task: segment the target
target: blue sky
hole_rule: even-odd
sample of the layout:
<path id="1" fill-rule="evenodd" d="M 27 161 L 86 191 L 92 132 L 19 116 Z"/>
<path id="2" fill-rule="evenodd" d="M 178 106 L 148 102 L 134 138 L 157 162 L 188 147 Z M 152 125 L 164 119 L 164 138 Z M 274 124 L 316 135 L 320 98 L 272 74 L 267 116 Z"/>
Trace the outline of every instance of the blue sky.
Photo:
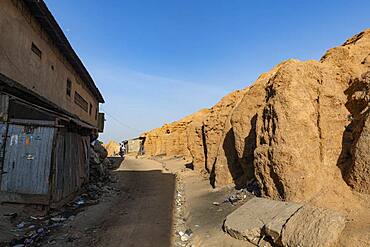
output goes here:
<path id="1" fill-rule="evenodd" d="M 202 108 L 211 106 L 229 92 L 248 86 L 261 74 L 283 60 L 290 58 L 296 58 L 302 60 L 319 59 L 328 48 L 339 45 L 353 35 L 370 26 L 370 1 L 366 0 L 312 0 L 308 1 L 300 0 L 277 1 L 273 0 L 259 1 L 237 0 L 104 0 L 97 1 L 85 0 L 45 0 L 74 48 L 95 80 L 107 103 L 101 105 L 107 119 L 105 133 L 100 136 L 103 141 L 113 139 L 118 141 L 136 136 L 145 131 L 179 119 Z"/>

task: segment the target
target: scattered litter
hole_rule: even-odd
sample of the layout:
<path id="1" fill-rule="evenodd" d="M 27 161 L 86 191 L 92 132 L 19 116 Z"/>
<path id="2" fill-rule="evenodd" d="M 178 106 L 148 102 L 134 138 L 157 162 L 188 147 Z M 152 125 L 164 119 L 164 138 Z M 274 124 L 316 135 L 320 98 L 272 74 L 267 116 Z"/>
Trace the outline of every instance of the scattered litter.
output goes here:
<path id="1" fill-rule="evenodd" d="M 54 240 L 52 240 L 47 242 L 49 243 L 47 244 L 51 245 L 55 245 L 57 242 Z"/>
<path id="2" fill-rule="evenodd" d="M 235 193 L 231 195 L 223 201 L 227 203 L 227 202 L 232 203 L 230 204 L 234 205 L 248 198 L 250 198 L 251 194 L 247 189 L 242 189 L 235 192 Z"/>
<path id="3" fill-rule="evenodd" d="M 55 222 L 62 222 L 68 219 L 64 218 L 65 217 L 54 217 L 50 219 Z"/>
<path id="4" fill-rule="evenodd" d="M 260 196 L 261 194 L 261 192 L 256 180 L 254 179 L 253 179 L 247 183 L 246 190 L 256 196 Z"/>
<path id="5" fill-rule="evenodd" d="M 191 236 L 193 233 L 191 229 L 187 229 L 185 232 L 185 234 Z"/>
<path id="6" fill-rule="evenodd" d="M 67 226 L 74 220 L 77 214 L 82 211 L 84 207 L 97 204 L 103 195 L 120 195 L 120 189 L 107 185 L 112 182 L 117 182 L 117 180 L 109 171 L 109 167 L 110 163 L 103 151 L 97 144 L 92 149 L 90 149 L 91 153 L 89 164 L 90 166 L 90 183 L 85 185 L 82 189 L 83 189 L 85 193 L 81 194 L 72 201 L 63 206 L 60 210 L 51 212 L 48 215 L 39 217 L 38 215 L 24 218 L 20 218 L 14 228 L 10 229 L 14 236 L 14 238 L 5 246 L 18 247 L 30 247 L 47 245 L 48 246 L 55 245 L 60 240 L 72 242 L 81 237 L 75 234 L 71 235 L 69 234 L 62 237 L 52 238 L 48 237 L 48 239 L 45 238 L 59 228 Z M 4 215 L 12 219 L 18 217 L 18 214 L 12 212 Z"/>
<path id="7" fill-rule="evenodd" d="M 182 235 L 184 236 L 181 236 L 181 241 L 185 242 L 189 240 L 190 238 L 190 237 L 186 235 Z"/>
<path id="8" fill-rule="evenodd" d="M 16 213 L 7 213 L 5 214 L 4 215 L 4 216 L 14 218 L 18 216 L 18 214 Z"/>
<path id="9" fill-rule="evenodd" d="M 25 224 L 26 223 L 22 222 L 18 224 L 17 223 L 17 228 L 20 229 L 24 228 Z"/>
<path id="10" fill-rule="evenodd" d="M 33 229 L 37 226 L 33 225 L 31 225 L 27 227 L 29 228 L 27 229 Z"/>
<path id="11" fill-rule="evenodd" d="M 213 202 L 213 205 L 218 206 L 221 204 L 218 202 Z"/>
<path id="12" fill-rule="evenodd" d="M 81 197 L 76 201 L 75 202 L 74 201 L 75 205 L 80 206 L 85 204 L 85 200 Z"/>
<path id="13" fill-rule="evenodd" d="M 191 229 L 187 229 L 187 230 L 184 231 L 186 232 L 180 231 L 178 233 L 180 236 L 181 241 L 185 242 L 189 241 L 193 233 Z"/>

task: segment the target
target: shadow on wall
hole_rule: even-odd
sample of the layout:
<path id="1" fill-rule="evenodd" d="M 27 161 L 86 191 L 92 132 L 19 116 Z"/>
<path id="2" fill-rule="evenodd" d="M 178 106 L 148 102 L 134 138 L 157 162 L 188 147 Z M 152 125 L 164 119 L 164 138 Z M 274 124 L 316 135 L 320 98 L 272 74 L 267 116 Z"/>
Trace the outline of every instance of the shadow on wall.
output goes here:
<path id="1" fill-rule="evenodd" d="M 237 154 L 237 152 L 235 148 L 235 138 L 234 133 L 232 128 L 231 128 L 226 135 L 224 140 L 223 147 L 226 158 L 229 171 L 234 181 L 234 183 L 237 189 L 244 188 L 246 185 L 245 175 Z"/>
<path id="2" fill-rule="evenodd" d="M 250 131 L 245 139 L 245 144 L 243 153 L 243 157 L 239 159 L 237 152 L 235 148 L 235 136 L 232 127 L 225 136 L 222 147 L 227 161 L 228 169 L 233 179 L 236 189 L 246 188 L 250 181 L 251 181 L 255 178 L 254 171 L 254 151 L 256 148 L 256 131 L 257 113 L 251 119 L 250 124 L 251 128 Z M 209 177 L 210 183 L 215 189 L 217 177 L 216 170 L 217 157 L 210 172 L 209 170 Z M 206 155 L 206 149 L 205 152 Z"/>
<path id="3" fill-rule="evenodd" d="M 369 113 L 369 109 L 364 112 L 364 111 L 368 106 L 368 102 L 365 97 L 353 97 L 357 92 L 361 92 L 366 95 L 367 88 L 369 87 L 367 83 L 361 79 L 355 79 L 349 82 L 350 86 L 344 92 L 347 96 L 347 102 L 345 105 L 348 110 L 350 114 L 348 118 L 351 122 L 347 125 L 343 133 L 342 142 L 342 148 L 341 153 L 338 159 L 337 164 L 341 171 L 342 177 L 347 183 L 349 183 L 348 179 L 353 168 L 353 164 L 355 161 L 353 155 L 353 149 L 356 145 L 358 141 L 362 131 L 365 124 L 366 117 Z M 363 76 L 364 78 L 368 75 L 364 74 Z"/>
<path id="4" fill-rule="evenodd" d="M 233 178 L 235 185 L 237 189 L 246 188 L 249 182 L 255 178 L 254 171 L 254 164 L 253 166 L 254 158 L 254 151 L 256 148 L 256 131 L 257 113 L 250 119 L 250 124 L 251 128 L 250 131 L 245 139 L 244 144 L 243 156 L 240 160 L 235 149 L 235 137 L 233 129 L 230 129 L 226 135 L 224 141 L 223 146 L 227 161 L 229 171 Z"/>
<path id="5" fill-rule="evenodd" d="M 257 114 L 256 114 L 251 118 L 250 123 L 251 128 L 244 142 L 245 144 L 243 153 L 243 157 L 241 161 L 239 161 L 242 165 L 243 170 L 246 178 L 246 181 L 249 181 L 255 178 L 254 169 L 254 152 L 256 148 L 257 139 L 256 128 L 257 118 Z"/>
<path id="6" fill-rule="evenodd" d="M 207 145 L 205 131 L 205 127 L 203 124 L 201 130 L 202 136 L 202 140 L 204 156 L 204 167 L 207 172 L 210 173 L 210 171 L 209 171 L 207 166 L 208 156 Z"/>

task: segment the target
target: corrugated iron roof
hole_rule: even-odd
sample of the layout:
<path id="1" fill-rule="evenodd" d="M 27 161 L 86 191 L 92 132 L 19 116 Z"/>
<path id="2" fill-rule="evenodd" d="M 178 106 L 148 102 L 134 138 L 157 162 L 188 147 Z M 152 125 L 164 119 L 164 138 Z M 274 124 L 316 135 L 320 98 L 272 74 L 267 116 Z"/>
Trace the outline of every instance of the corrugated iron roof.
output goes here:
<path id="1" fill-rule="evenodd" d="M 23 0 L 31 12 L 31 13 L 38 21 L 42 27 L 48 34 L 53 41 L 56 46 L 65 57 L 89 88 L 100 103 L 104 103 L 104 99 L 96 85 L 91 76 L 74 50 L 57 22 L 51 13 L 46 5 L 43 0 Z"/>

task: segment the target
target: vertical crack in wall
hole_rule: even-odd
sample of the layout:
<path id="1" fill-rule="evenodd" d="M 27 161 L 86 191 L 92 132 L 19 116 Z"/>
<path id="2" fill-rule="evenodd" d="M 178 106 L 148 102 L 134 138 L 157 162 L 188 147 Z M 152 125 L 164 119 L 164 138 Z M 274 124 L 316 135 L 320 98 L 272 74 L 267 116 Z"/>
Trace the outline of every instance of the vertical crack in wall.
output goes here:
<path id="1" fill-rule="evenodd" d="M 204 123 L 201 128 L 202 140 L 203 144 L 204 158 L 204 165 L 205 169 L 209 174 L 210 172 L 207 166 L 208 158 L 207 145 L 206 141 L 205 128 Z"/>
<path id="2" fill-rule="evenodd" d="M 324 159 L 323 156 L 323 148 L 322 137 L 321 120 L 321 101 L 320 96 L 321 98 L 321 92 L 319 87 L 317 90 L 317 96 L 318 94 L 316 101 L 316 108 L 317 114 L 316 123 L 319 140 L 319 144 L 320 160 L 322 163 Z M 318 80 L 319 84 L 322 85 L 322 80 Z"/>

